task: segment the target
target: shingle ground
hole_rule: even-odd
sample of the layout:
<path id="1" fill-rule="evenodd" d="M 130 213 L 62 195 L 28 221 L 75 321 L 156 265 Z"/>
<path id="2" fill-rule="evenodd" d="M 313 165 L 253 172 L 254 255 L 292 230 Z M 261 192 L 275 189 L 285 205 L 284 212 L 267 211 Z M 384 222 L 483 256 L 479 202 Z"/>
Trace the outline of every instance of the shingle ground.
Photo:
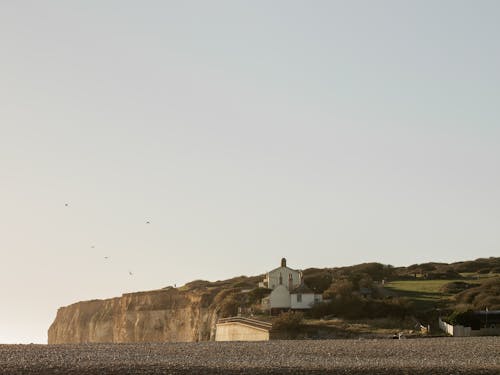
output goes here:
<path id="1" fill-rule="evenodd" d="M 477 337 L 471 338 L 440 338 L 393 340 L 388 339 L 370 340 L 308 340 L 298 341 L 167 343 L 121 344 L 39 345 L 0 345 L 0 374 L 194 374 L 302 374 L 306 373 L 321 374 L 500 374 L 500 337 Z"/>

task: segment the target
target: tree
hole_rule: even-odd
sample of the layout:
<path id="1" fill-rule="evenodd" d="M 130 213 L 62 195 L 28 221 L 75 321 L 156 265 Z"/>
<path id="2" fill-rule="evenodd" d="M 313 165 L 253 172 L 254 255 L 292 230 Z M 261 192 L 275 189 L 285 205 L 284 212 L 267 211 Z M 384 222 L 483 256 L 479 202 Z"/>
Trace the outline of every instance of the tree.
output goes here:
<path id="1" fill-rule="evenodd" d="M 295 333 L 301 328 L 303 320 L 303 314 L 300 312 L 295 312 L 286 312 L 279 315 L 273 322 L 273 330 L 282 331 L 286 331 L 291 333 Z"/>
<path id="2" fill-rule="evenodd" d="M 459 325 L 471 327 L 475 329 L 480 328 L 480 320 L 478 316 L 471 310 L 465 311 L 454 311 L 447 319 L 448 322 L 453 325 Z"/>
<path id="3" fill-rule="evenodd" d="M 347 297 L 351 296 L 354 289 L 354 286 L 352 282 L 346 279 L 341 279 L 333 282 L 330 286 L 324 293 L 325 298 L 343 297 Z"/>

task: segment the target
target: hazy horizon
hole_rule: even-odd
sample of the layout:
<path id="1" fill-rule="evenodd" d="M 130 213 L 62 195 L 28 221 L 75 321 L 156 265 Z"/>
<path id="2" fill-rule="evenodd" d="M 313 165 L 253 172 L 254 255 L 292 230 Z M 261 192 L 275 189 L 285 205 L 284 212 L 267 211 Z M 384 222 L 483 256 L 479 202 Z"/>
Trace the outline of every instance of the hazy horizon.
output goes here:
<path id="1" fill-rule="evenodd" d="M 293 268 L 344 266 L 373 261 L 398 266 L 433 261 L 446 263 L 500 255 L 500 44 L 500 3 L 495 1 L 172 1 L 49 1 L 5 1 L 0 4 L 0 167 L 2 173 L 0 223 L 0 283 L 3 294 L 0 312 L 0 343 L 46 343 L 47 331 L 59 307 L 82 300 L 112 297 L 127 292 L 155 289 L 197 279 L 216 280 L 241 275 L 258 275 L 276 267 L 283 256 Z"/>

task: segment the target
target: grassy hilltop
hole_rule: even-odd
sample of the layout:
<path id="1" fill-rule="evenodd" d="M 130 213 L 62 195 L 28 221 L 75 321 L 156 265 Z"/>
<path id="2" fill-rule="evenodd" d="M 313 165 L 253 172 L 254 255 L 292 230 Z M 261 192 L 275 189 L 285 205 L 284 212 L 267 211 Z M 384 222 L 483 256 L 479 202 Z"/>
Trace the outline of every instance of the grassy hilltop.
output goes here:
<path id="1" fill-rule="evenodd" d="M 411 332 L 419 329 L 419 324 L 430 325 L 436 333 L 437 316 L 450 314 L 454 311 L 474 310 L 487 308 L 491 310 L 500 309 L 500 258 L 491 257 L 448 264 L 431 262 L 411 265 L 407 267 L 395 267 L 378 263 L 367 263 L 346 267 L 324 268 L 311 268 L 303 271 L 304 281 L 310 289 L 322 294 L 327 301 L 304 313 L 299 320 L 291 314 L 276 318 L 272 318 L 261 309 L 260 302 L 262 298 L 269 294 L 271 290 L 255 287 L 264 275 L 250 277 L 242 276 L 227 280 L 212 282 L 197 280 L 182 286 L 183 290 L 201 289 L 213 291 L 221 317 L 236 315 L 240 307 L 247 311 L 251 311 L 261 319 L 274 320 L 276 324 L 291 328 L 302 327 L 302 333 L 311 335 L 343 337 L 351 337 L 355 335 L 388 334 L 397 330 Z"/>

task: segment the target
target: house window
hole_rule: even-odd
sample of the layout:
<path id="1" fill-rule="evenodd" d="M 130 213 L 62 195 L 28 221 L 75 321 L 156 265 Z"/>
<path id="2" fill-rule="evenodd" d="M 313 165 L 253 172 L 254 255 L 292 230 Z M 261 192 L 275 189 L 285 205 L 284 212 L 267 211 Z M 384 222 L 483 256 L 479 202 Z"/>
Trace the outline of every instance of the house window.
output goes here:
<path id="1" fill-rule="evenodd" d="M 301 294 L 297 294 L 297 302 L 300 302 L 298 303 L 302 302 L 302 295 Z"/>

